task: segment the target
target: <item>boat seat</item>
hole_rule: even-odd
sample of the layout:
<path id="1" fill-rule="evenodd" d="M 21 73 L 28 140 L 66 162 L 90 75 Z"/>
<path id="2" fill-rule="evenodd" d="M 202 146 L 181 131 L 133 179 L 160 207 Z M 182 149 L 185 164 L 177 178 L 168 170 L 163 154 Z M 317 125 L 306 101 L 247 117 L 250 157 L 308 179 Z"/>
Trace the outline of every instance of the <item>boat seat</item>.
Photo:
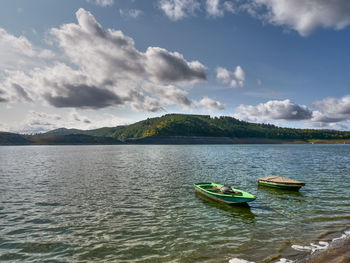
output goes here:
<path id="1" fill-rule="evenodd" d="M 215 186 L 210 187 L 212 188 L 206 188 L 204 189 L 212 191 L 215 190 L 219 190 L 221 189 Z"/>

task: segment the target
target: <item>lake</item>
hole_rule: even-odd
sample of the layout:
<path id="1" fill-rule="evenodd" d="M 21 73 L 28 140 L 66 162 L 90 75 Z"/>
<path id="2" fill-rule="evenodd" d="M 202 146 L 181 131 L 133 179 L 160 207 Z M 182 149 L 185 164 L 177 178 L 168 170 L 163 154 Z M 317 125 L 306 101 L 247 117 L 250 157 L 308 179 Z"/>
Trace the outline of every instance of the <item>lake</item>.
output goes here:
<path id="1" fill-rule="evenodd" d="M 245 260 L 253 262 L 276 262 L 284 258 L 290 260 L 311 253 L 312 249 L 323 249 L 334 239 L 349 232 L 350 226 L 350 145 L 144 145 L 118 145 L 110 146 L 0 146 L 0 261 L 19 262 L 219 262 L 236 262 Z M 207 181 L 228 184 L 256 195 L 258 199 L 245 207 L 232 207 L 215 203 L 195 194 L 193 183 Z M 256 178 L 270 175 L 286 176 L 308 183 L 298 193 L 257 186 Z"/>

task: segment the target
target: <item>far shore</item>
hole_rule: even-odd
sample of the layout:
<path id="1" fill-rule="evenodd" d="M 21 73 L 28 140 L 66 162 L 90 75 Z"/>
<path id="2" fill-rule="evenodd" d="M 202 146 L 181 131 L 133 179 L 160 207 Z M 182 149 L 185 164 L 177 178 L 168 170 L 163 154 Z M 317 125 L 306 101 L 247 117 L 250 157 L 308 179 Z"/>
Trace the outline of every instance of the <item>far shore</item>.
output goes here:
<path id="1" fill-rule="evenodd" d="M 11 137 L 6 138 L 6 136 L 0 137 L 0 145 L 129 145 L 127 144 L 136 145 L 194 145 L 217 144 L 350 144 L 350 139 L 332 139 L 334 140 L 326 139 L 295 140 L 281 139 L 262 138 L 256 137 L 239 138 L 223 137 L 197 136 L 151 136 L 140 138 L 134 138 L 126 139 L 122 141 L 111 137 L 102 137 L 78 134 L 64 135 L 48 135 L 33 137 L 26 135 L 18 135 L 16 134 Z"/>

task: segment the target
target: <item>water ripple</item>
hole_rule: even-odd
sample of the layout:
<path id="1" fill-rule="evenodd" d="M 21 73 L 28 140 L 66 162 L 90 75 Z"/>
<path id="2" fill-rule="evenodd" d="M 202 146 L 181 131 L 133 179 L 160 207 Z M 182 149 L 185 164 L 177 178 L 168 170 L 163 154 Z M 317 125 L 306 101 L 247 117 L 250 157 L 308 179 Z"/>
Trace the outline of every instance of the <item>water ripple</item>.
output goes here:
<path id="1" fill-rule="evenodd" d="M 92 262 L 227 262 L 233 258 L 243 258 L 249 261 L 260 262 L 264 259 L 295 256 L 297 252 L 290 247 L 294 244 L 304 246 L 321 241 L 328 242 L 338 235 L 350 222 L 350 203 L 346 197 L 350 195 L 350 146 L 298 145 L 217 145 L 177 146 L 130 146 L 78 146 L 0 147 L 0 261 L 17 262 Z M 233 185 L 257 195 L 258 199 L 248 207 L 231 207 L 208 200 L 194 193 L 193 182 L 212 181 Z M 298 192 L 293 192 L 257 187 L 255 178 L 267 175 L 280 175 L 306 181 L 307 185 Z"/>

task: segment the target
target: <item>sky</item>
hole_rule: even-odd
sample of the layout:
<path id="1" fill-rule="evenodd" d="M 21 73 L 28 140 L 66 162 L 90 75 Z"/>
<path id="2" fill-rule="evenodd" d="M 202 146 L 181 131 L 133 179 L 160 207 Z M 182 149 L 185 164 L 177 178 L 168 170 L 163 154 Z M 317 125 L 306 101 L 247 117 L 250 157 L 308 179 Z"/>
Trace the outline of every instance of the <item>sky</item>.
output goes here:
<path id="1" fill-rule="evenodd" d="M 241 120 L 295 128 L 350 130 L 350 1 L 345 0 L 103 0 L 1 0 L 0 5 L 0 131 L 27 133 L 43 132 L 61 127 L 86 129 L 129 124 L 137 121 L 170 113 L 204 114 L 214 116 L 231 116 Z"/>

